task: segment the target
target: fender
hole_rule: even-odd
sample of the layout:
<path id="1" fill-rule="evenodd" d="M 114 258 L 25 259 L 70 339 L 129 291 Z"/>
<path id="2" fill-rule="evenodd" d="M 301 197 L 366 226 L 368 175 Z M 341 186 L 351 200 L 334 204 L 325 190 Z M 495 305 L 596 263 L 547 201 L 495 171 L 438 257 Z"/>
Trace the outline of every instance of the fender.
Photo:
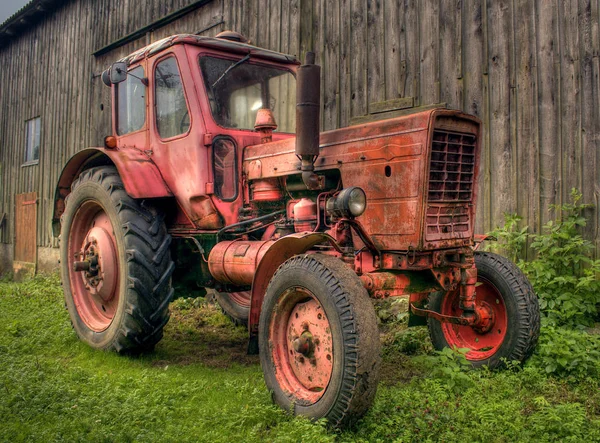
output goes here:
<path id="1" fill-rule="evenodd" d="M 60 218 L 65 208 L 64 198 L 71 192 L 71 186 L 76 177 L 84 170 L 96 166 L 115 165 L 122 180 L 126 191 L 132 198 L 148 198 L 167 197 L 173 195 L 163 179 L 157 167 L 146 152 L 135 148 L 122 147 L 117 149 L 108 149 L 96 147 L 82 150 L 71 157 L 61 172 L 55 192 L 52 221 L 53 235 L 57 238 L 60 232 Z"/>
<path id="2" fill-rule="evenodd" d="M 255 354 L 258 350 L 257 333 L 258 335 L 258 326 L 262 304 L 266 290 L 271 279 L 278 267 L 292 256 L 304 253 L 316 245 L 327 241 L 337 246 L 334 238 L 327 234 L 318 232 L 314 233 L 304 233 L 292 234 L 279 239 L 272 245 L 262 258 L 258 265 L 253 279 L 251 293 L 251 303 L 248 324 L 250 335 L 250 341 L 248 351 L 249 354 Z"/>

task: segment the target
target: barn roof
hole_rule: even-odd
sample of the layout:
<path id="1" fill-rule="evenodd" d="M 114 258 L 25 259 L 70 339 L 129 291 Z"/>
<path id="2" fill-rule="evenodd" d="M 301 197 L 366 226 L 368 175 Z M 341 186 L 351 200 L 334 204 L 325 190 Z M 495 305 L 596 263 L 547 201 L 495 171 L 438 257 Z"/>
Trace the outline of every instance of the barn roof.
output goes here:
<path id="1" fill-rule="evenodd" d="M 17 36 L 24 30 L 30 27 L 50 12 L 70 0 L 32 0 L 0 24 L 0 47 L 4 46 L 13 38 Z"/>

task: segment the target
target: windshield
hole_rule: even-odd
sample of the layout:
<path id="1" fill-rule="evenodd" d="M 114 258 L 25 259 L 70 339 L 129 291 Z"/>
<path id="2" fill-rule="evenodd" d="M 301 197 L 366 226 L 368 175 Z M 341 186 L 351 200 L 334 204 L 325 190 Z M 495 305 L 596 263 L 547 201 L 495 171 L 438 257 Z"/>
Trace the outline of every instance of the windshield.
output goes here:
<path id="1" fill-rule="evenodd" d="M 291 72 L 283 69 L 258 65 L 254 64 L 247 59 L 231 60 L 207 56 L 203 56 L 199 60 L 209 98 L 212 114 L 216 122 L 222 127 L 253 130 L 258 109 L 267 107 L 272 110 L 278 127 L 277 132 L 295 133 L 296 80 Z"/>

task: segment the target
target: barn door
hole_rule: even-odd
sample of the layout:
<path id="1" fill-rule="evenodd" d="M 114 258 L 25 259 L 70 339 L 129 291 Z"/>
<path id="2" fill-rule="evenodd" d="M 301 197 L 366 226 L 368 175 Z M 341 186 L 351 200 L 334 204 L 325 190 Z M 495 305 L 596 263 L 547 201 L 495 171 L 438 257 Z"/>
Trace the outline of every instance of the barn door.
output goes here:
<path id="1" fill-rule="evenodd" d="M 15 197 L 15 238 L 14 269 L 15 277 L 18 278 L 24 276 L 24 274 L 34 274 L 36 269 L 37 247 L 37 241 L 36 237 L 37 227 L 37 192 L 18 194 Z"/>

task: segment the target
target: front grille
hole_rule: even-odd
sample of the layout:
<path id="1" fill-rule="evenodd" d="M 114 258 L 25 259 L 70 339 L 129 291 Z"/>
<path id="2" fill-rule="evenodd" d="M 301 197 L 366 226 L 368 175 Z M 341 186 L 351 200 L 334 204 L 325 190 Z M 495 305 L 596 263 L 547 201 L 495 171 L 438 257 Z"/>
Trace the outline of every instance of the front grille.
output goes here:
<path id="1" fill-rule="evenodd" d="M 427 238 L 431 240 L 435 239 L 458 238 L 463 238 L 470 233 L 469 213 L 466 205 L 458 206 L 445 206 L 429 205 L 426 214 L 426 226 Z"/>
<path id="2" fill-rule="evenodd" d="M 428 193 L 428 202 L 467 202 L 472 200 L 474 184 L 474 179 L 476 135 L 456 133 L 437 129 L 433 134 Z"/>

